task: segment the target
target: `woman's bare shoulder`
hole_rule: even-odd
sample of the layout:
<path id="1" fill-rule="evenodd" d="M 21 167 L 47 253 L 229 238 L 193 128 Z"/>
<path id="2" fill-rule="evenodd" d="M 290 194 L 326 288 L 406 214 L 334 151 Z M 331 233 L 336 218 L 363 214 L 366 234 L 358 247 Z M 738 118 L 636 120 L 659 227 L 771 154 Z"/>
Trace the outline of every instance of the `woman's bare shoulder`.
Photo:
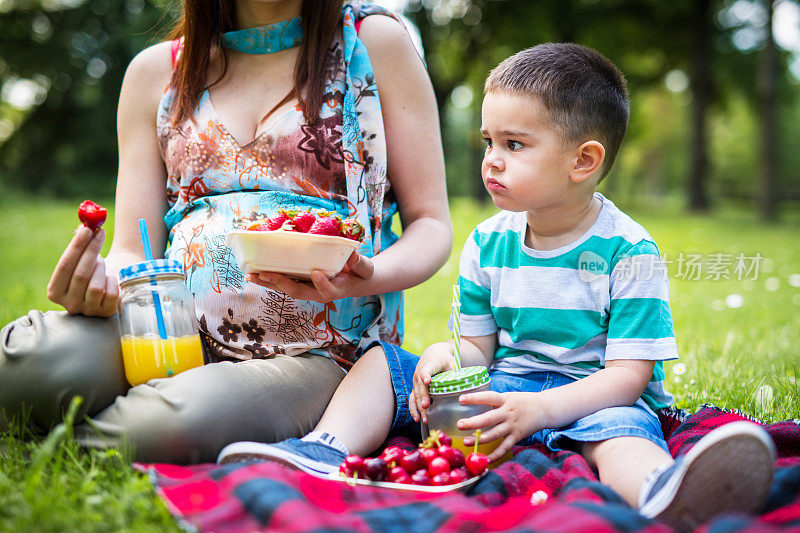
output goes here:
<path id="1" fill-rule="evenodd" d="M 125 76 L 133 81 L 140 82 L 145 82 L 149 84 L 158 84 L 161 80 L 165 85 L 169 80 L 172 69 L 172 61 L 171 57 L 172 51 L 170 41 L 164 41 L 146 48 L 141 51 L 132 59 L 127 68 Z M 164 88 L 162 84 L 160 91 Z"/>
<path id="2" fill-rule="evenodd" d="M 138 104 L 148 107 L 156 107 L 170 79 L 172 70 L 171 47 L 171 42 L 166 41 L 148 47 L 139 52 L 131 61 L 128 66 L 123 80 L 122 95 L 127 95 L 134 98 Z"/>
<path id="3" fill-rule="evenodd" d="M 384 57 L 388 60 L 400 54 L 402 58 L 417 57 L 417 52 L 403 23 L 398 20 L 386 15 L 375 14 L 364 18 L 359 31 L 359 39 L 364 43 L 368 50 L 371 58 L 383 59 Z"/>

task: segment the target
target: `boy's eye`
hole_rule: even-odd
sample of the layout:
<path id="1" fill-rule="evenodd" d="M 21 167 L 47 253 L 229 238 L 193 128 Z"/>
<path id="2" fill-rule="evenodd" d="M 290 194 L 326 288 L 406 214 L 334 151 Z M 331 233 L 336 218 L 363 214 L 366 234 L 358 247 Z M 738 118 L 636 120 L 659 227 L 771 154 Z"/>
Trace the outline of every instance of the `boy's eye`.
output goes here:
<path id="1" fill-rule="evenodd" d="M 513 140 L 508 140 L 507 145 L 508 149 L 512 151 L 517 151 L 521 149 L 522 149 L 523 145 L 521 142 Z"/>
<path id="2" fill-rule="evenodd" d="M 487 148 L 491 148 L 492 146 L 492 141 L 490 138 L 486 137 L 484 137 L 483 140 L 486 145 Z"/>

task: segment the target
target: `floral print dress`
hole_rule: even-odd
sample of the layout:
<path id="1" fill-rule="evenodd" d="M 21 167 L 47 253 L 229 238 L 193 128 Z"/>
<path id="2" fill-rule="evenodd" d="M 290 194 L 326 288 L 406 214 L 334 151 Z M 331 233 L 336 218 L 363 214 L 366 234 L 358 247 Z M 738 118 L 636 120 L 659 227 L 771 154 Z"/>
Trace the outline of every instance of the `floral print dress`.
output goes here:
<path id="1" fill-rule="evenodd" d="M 182 262 L 193 294 L 204 348 L 209 361 L 260 359 L 279 353 L 293 355 L 309 352 L 325 355 L 348 369 L 367 345 L 377 339 L 400 344 L 403 325 L 401 292 L 358 298 L 346 298 L 325 304 L 296 300 L 284 294 L 247 282 L 226 239 L 229 232 L 242 227 L 249 221 L 271 215 L 280 209 L 323 209 L 369 221 L 366 239 L 358 251 L 370 257 L 398 240 L 389 225 L 397 209 L 386 171 L 386 151 L 380 103 L 366 48 L 357 37 L 354 22 L 367 14 L 386 13 L 377 7 L 346 5 L 343 11 L 343 27 L 328 52 L 324 104 L 317 124 L 306 124 L 299 105 L 273 117 L 249 144 L 240 145 L 227 130 L 214 108 L 207 91 L 203 93 L 192 120 L 173 126 L 168 118 L 174 90 L 168 87 L 161 101 L 157 122 L 159 145 L 168 172 L 167 195 L 169 210 L 164 218 L 170 235 L 165 257 Z"/>

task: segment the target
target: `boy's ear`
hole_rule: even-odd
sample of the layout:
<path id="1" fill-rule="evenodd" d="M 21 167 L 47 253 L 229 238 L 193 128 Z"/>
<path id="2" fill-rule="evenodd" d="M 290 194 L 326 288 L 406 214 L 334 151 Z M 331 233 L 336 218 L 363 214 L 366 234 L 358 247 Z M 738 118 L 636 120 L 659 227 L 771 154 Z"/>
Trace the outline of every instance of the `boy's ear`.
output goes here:
<path id="1" fill-rule="evenodd" d="M 602 144 L 597 141 L 590 140 L 585 142 L 579 146 L 576 151 L 576 159 L 569 178 L 576 184 L 584 182 L 599 172 L 605 157 L 605 150 Z"/>

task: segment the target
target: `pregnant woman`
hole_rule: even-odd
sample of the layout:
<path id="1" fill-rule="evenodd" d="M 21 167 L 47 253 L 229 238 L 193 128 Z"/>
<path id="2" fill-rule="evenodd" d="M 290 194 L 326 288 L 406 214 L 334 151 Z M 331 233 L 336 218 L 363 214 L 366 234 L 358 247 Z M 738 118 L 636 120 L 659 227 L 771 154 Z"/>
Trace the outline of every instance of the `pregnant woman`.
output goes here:
<path id="1" fill-rule="evenodd" d="M 307 433 L 314 427 L 344 375 L 372 340 L 400 343 L 403 329 L 402 290 L 427 280 L 446 260 L 452 243 L 437 111 L 428 75 L 401 22 L 380 8 L 331 0 L 186 0 L 171 39 L 144 50 L 131 62 L 123 82 L 118 111 L 119 162 L 114 239 L 107 257 L 99 256 L 105 233 L 80 226 L 58 262 L 48 287 L 48 297 L 68 312 L 30 313 L 3 328 L 0 361 L 0 431 L 22 415 L 33 431 L 44 431 L 58 421 L 73 396 L 84 396 L 80 414 L 90 418 L 74 429 L 79 443 L 96 447 L 130 445 L 136 460 L 168 462 L 213 461 L 222 447 L 236 440 L 272 442 Z M 137 220 L 147 219 L 154 254 L 181 262 L 195 302 L 206 365 L 130 388 L 123 378 L 115 312 L 119 297 L 118 270 L 143 259 Z M 245 276 L 225 242 L 229 231 L 284 209 L 303 210 L 313 208 L 358 218 L 366 226 L 366 241 L 331 280 L 317 271 L 308 284 L 273 273 Z M 403 236 L 392 233 L 391 218 L 399 212 Z"/>

